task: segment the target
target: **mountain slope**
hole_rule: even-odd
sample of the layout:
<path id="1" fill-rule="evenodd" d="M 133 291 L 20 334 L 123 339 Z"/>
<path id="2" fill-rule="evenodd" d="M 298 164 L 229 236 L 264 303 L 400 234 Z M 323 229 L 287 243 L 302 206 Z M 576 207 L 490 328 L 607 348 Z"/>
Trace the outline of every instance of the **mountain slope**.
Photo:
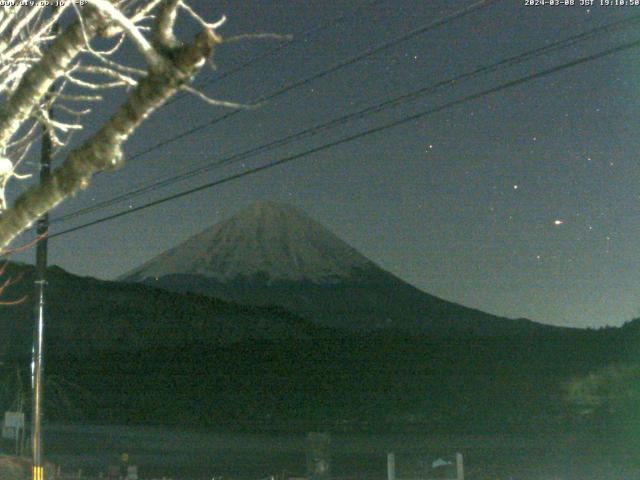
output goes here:
<path id="1" fill-rule="evenodd" d="M 57 267 L 52 267 L 47 272 L 46 307 L 46 339 L 48 347 L 57 351 L 92 352 L 103 350 L 136 351 L 152 349 L 178 348 L 190 344 L 221 345 L 247 340 L 290 339 L 306 339 L 328 333 L 279 307 L 258 307 L 244 306 L 193 294 L 182 294 L 145 286 L 103 281 L 71 274 Z M 4 297 L 9 300 L 27 296 L 27 302 L 17 305 L 0 306 L 0 354 L 3 358 L 28 355 L 33 335 L 33 267 L 17 264 L 9 264 L 5 276 L 22 279 L 4 292 Z"/>
<path id="2" fill-rule="evenodd" d="M 65 389 L 63 401 L 72 401 L 73 408 L 54 407 L 55 388 L 47 388 L 48 419 L 78 419 L 79 411 L 90 422 L 192 425 L 249 429 L 410 428 L 448 431 L 455 428 L 484 430 L 556 426 L 572 420 L 561 399 L 563 384 L 575 377 L 586 378 L 592 370 L 637 357 L 638 336 L 626 328 L 597 331 L 532 329 L 541 335 L 496 335 L 508 328 L 484 313 L 473 321 L 492 324 L 494 338 L 437 339 L 432 336 L 412 337 L 389 334 L 346 335 L 339 331 L 316 326 L 278 307 L 247 307 L 197 295 L 174 293 L 143 285 L 101 281 L 73 275 L 53 266 L 48 272 L 46 324 L 46 379 L 71 382 L 76 387 Z M 28 384 L 33 305 L 32 300 L 20 305 L 0 307 L 0 362 L 19 365 L 24 373 L 23 386 Z M 33 267 L 10 265 L 6 276 L 23 278 L 4 293 L 5 301 L 33 292 Z M 7 388 L 0 402 L 8 410 L 14 397 Z M 520 322 L 504 320 L 505 324 L 519 326 Z M 459 307 L 444 303 L 456 313 Z M 519 327 L 515 334 L 527 331 Z"/>
<path id="3" fill-rule="evenodd" d="M 413 334 L 454 335 L 525 335 L 554 328 L 525 320 L 515 320 L 497 317 L 452 303 L 421 291 L 382 269 L 322 226 L 293 207 L 271 202 L 259 203 L 208 229 L 154 258 L 122 277 L 123 281 L 144 283 L 180 292 L 195 292 L 246 304 L 261 305 L 276 304 L 322 325 L 360 331 L 387 329 Z"/>
<path id="4" fill-rule="evenodd" d="M 376 268 L 373 263 L 316 222 L 307 217 L 300 211 L 292 207 L 271 202 L 257 204 L 233 217 L 210 228 L 167 251 L 122 277 L 126 281 L 132 282 L 175 274 L 198 275 L 224 282 L 261 277 L 267 283 L 308 281 L 320 284 L 331 283 L 347 277 L 356 271 Z"/>

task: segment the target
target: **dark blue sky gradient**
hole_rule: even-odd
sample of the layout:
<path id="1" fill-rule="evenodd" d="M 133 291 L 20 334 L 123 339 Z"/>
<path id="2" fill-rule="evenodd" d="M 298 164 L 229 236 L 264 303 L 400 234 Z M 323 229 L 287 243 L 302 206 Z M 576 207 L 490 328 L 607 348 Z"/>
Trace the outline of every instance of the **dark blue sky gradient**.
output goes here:
<path id="1" fill-rule="evenodd" d="M 254 202 L 267 198 L 297 205 L 384 268 L 431 294 L 497 314 L 571 326 L 618 325 L 640 314 L 640 162 L 640 49 L 632 49 L 491 95 L 402 126 L 379 133 L 234 182 L 51 240 L 51 262 L 79 274 L 111 279 Z M 91 188 L 52 213 L 53 218 L 140 186 L 253 147 L 329 119 L 620 18 L 640 15 L 639 7 L 526 7 L 523 1 L 506 0 L 346 68 L 281 97 L 130 162 L 119 172 L 97 176 Z M 287 47 L 280 52 L 204 90 L 217 98 L 247 103 L 286 84 L 312 74 L 472 3 L 468 1 L 385 0 L 344 22 Z M 439 93 L 257 157 L 188 180 L 100 212 L 53 226 L 54 232 L 327 142 L 640 37 L 636 27 L 593 39 L 513 68 L 444 89 Z M 365 2 L 262 1 L 196 2 L 195 7 L 210 19 L 225 13 L 229 18 L 222 35 L 252 32 L 298 33 L 314 28 Z M 224 109 L 209 106 L 194 98 L 176 101 L 154 115 L 126 146 L 130 156 L 169 136 L 226 113 Z M 215 56 L 218 72 L 203 72 L 200 81 L 217 75 L 275 45 L 271 41 L 253 41 L 221 47 Z"/>

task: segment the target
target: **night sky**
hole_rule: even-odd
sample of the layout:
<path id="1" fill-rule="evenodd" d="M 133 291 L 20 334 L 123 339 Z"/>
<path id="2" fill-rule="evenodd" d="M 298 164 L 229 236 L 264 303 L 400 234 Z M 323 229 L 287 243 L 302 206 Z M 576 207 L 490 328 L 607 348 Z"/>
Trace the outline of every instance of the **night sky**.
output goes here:
<path id="1" fill-rule="evenodd" d="M 255 175 L 50 240 L 50 262 L 77 274 L 111 279 L 258 200 L 281 200 L 303 209 L 379 265 L 428 293 L 491 313 L 554 324 L 585 327 L 621 324 L 640 315 L 640 48 L 635 48 L 474 100 L 406 124 L 358 139 Z M 89 189 L 51 214 L 55 218 L 136 188 L 297 132 L 313 125 L 619 19 L 640 15 L 640 7 L 525 6 L 524 0 L 504 0 L 317 80 L 269 102 L 134 159 L 118 172 L 99 175 Z M 292 33 L 297 40 L 273 55 L 215 83 L 217 76 L 279 44 L 269 39 L 222 46 L 214 57 L 218 70 L 202 72 L 196 83 L 215 81 L 202 89 L 215 98 L 247 103 L 472 4 L 471 0 L 292 1 L 276 0 L 198 2 L 193 5 L 208 18 L 229 17 L 221 35 L 258 32 Z M 137 198 L 51 227 L 53 233 L 368 129 L 608 48 L 639 39 L 638 23 L 509 68 L 448 87 L 430 95 L 226 167 L 219 168 Z M 126 153 L 130 157 L 162 140 L 228 112 L 188 96 L 161 109 L 127 142 Z M 300 33 L 315 29 L 361 6 L 367 7 L 323 30 L 301 38 Z M 98 116 L 107 114 L 116 105 L 109 101 Z"/>

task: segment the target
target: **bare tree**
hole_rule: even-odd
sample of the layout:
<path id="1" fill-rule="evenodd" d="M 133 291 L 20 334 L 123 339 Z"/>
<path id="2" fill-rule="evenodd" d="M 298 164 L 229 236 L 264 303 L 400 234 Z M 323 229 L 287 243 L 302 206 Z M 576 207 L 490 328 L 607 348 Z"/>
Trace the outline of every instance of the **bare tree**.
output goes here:
<path id="1" fill-rule="evenodd" d="M 5 249 L 12 240 L 43 214 L 87 186 L 95 173 L 120 167 L 123 162 L 122 145 L 149 115 L 181 89 L 195 94 L 210 103 L 228 106 L 235 105 L 208 98 L 188 84 L 210 57 L 215 47 L 224 41 L 217 31 L 226 18 L 208 23 L 183 0 L 90 0 L 82 7 L 69 0 L 61 0 L 56 8 L 23 5 L 17 0 L 15 6 L 0 8 L 0 126 L 0 249 Z M 54 147 L 64 154 L 62 163 L 44 183 L 31 186 L 10 205 L 6 204 L 4 191 L 9 181 L 28 177 L 16 171 L 43 127 L 49 132 Z M 81 129 L 93 103 L 100 101 L 105 90 L 122 89 L 124 98 L 114 114 L 88 139 L 72 150 L 64 149 L 73 133 Z M 188 16 L 200 26 L 200 32 L 188 42 L 176 38 L 175 24 L 179 14 Z M 142 59 L 138 64 L 116 61 L 116 53 L 128 44 L 136 48 Z M 48 113 L 56 111 L 54 118 Z"/>
<path id="2" fill-rule="evenodd" d="M 6 290 L 13 285 L 17 283 L 22 279 L 23 273 L 19 273 L 15 276 L 7 275 L 7 268 L 9 264 L 8 258 L 13 254 L 21 253 L 31 248 L 44 238 L 46 234 L 34 238 L 34 240 L 24 245 L 5 250 L 0 253 L 0 307 L 7 306 L 17 305 L 24 302 L 27 298 L 27 296 L 22 296 L 18 298 L 6 298 Z"/>

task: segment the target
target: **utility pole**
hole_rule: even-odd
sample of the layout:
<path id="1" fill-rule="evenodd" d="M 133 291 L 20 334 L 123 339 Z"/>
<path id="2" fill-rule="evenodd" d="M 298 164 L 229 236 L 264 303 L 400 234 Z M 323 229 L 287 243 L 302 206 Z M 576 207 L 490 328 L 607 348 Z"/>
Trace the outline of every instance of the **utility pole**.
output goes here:
<path id="1" fill-rule="evenodd" d="M 47 212 L 38 219 L 36 229 L 37 234 L 35 284 L 35 313 L 32 368 L 32 387 L 33 391 L 32 404 L 31 446 L 32 450 L 32 480 L 44 480 L 44 468 L 42 454 L 42 418 L 43 396 L 45 306 L 45 296 L 47 257 L 49 217 Z M 51 167 L 53 148 L 53 143 L 51 134 L 43 124 L 42 129 L 39 180 L 41 184 L 49 180 L 51 173 Z M 59 31 L 59 25 L 57 20 L 52 27 L 51 33 L 55 36 Z M 53 118 L 53 112 L 51 107 L 48 112 L 49 118 Z M 48 92 L 52 94 L 55 90 L 53 84 Z M 55 14 L 58 7 L 54 5 L 52 9 Z"/>
<path id="2" fill-rule="evenodd" d="M 36 247 L 35 297 L 36 301 L 35 308 L 35 315 L 34 336 L 32 354 L 32 388 L 33 392 L 32 405 L 32 426 L 31 433 L 33 472 L 32 480 L 44 480 L 44 474 L 42 456 L 42 433 L 41 429 L 42 417 L 43 389 L 44 355 L 44 332 L 45 320 L 44 316 L 47 257 L 47 233 L 49 225 L 49 217 L 46 213 L 38 219 L 36 228 L 38 240 Z M 39 180 L 42 184 L 50 177 L 51 171 L 52 143 L 49 132 L 44 126 L 41 141 L 40 170 Z"/>

